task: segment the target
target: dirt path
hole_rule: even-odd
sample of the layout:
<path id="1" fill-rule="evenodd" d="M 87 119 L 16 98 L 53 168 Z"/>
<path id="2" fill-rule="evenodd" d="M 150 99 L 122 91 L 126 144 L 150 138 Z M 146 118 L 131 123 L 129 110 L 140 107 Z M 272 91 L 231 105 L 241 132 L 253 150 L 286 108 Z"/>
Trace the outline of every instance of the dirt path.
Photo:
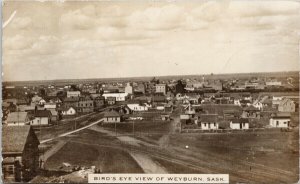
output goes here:
<path id="1" fill-rule="evenodd" d="M 52 138 L 40 141 L 40 145 L 41 144 L 52 141 L 53 140 L 59 138 L 64 137 L 77 132 L 81 131 L 90 127 L 99 123 L 103 121 L 103 119 L 101 119 L 88 125 L 72 131 L 58 135 L 57 137 Z"/>
<path id="2" fill-rule="evenodd" d="M 130 153 L 130 154 L 143 170 L 146 174 L 164 174 L 168 173 L 165 168 L 164 168 L 156 163 L 149 157 L 143 154 L 135 153 Z"/>
<path id="3" fill-rule="evenodd" d="M 88 129 L 92 130 L 109 135 L 110 136 L 115 137 L 115 135 L 117 139 L 124 143 L 129 144 L 135 146 L 145 145 L 146 146 L 152 146 L 154 145 L 147 142 L 145 142 L 141 140 L 139 140 L 133 137 L 127 136 L 116 136 L 115 132 L 110 131 L 98 126 L 92 126 Z"/>

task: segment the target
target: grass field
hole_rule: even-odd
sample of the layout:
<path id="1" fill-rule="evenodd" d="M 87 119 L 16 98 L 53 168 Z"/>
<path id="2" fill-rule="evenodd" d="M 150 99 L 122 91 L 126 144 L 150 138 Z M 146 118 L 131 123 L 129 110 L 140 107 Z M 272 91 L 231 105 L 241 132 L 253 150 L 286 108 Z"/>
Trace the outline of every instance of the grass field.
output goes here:
<path id="1" fill-rule="evenodd" d="M 62 164 L 64 162 L 70 163 L 73 166 L 77 165 L 80 166 L 84 166 L 88 167 L 93 166 L 100 168 L 103 173 L 142 173 L 143 171 L 127 152 L 119 149 L 116 149 L 120 143 L 118 139 L 106 135 L 92 130 L 87 129 L 75 134 L 70 137 L 62 138 L 66 141 L 68 141 L 65 146 L 61 148 L 58 152 L 48 159 L 44 166 L 50 170 L 57 170 Z"/>
<path id="2" fill-rule="evenodd" d="M 169 148 L 175 150 L 188 158 L 194 158 L 197 160 L 208 163 L 208 167 L 215 168 L 217 172 L 219 168 L 221 171 L 233 175 L 244 173 L 250 174 L 251 172 L 255 172 L 253 178 L 247 178 L 250 182 L 265 181 L 261 179 L 265 176 L 257 174 L 257 172 L 268 172 L 268 177 L 264 180 L 277 183 L 279 182 L 290 183 L 298 181 L 299 165 L 299 131 L 290 132 L 270 131 L 266 131 L 264 132 L 225 134 L 182 134 L 172 135 L 169 142 Z M 174 168 L 173 164 L 158 161 L 172 172 L 180 173 L 185 171 Z M 288 172 L 288 176 L 280 175 L 280 174 Z M 188 145 L 188 149 L 184 148 Z"/>
<path id="3" fill-rule="evenodd" d="M 159 122 L 153 121 L 155 122 L 149 121 L 136 121 L 133 126 L 133 122 L 121 123 L 116 124 L 117 132 L 122 133 L 132 133 L 133 131 L 133 127 L 134 125 L 134 130 L 136 134 L 143 133 L 147 134 L 156 133 L 168 133 L 170 128 L 170 122 L 168 121 L 157 121 Z M 115 131 L 115 124 L 103 124 L 102 126 L 106 129 L 110 130 Z"/>

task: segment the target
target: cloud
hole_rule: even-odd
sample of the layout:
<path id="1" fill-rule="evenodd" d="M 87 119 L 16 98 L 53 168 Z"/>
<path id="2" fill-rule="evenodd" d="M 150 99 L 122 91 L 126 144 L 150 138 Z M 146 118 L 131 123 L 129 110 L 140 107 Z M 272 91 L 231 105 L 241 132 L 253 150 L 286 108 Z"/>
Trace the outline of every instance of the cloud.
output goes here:
<path id="1" fill-rule="evenodd" d="M 297 14 L 299 14 L 300 3 L 295 1 L 271 1 L 273 2 L 267 1 L 232 1 L 230 4 L 228 11 L 233 15 L 236 16 L 246 17 L 261 16 L 284 15 Z"/>
<path id="2" fill-rule="evenodd" d="M 76 11 L 70 11 L 66 13 L 61 15 L 59 25 L 63 28 L 69 28 L 83 30 L 89 29 L 95 26 L 95 21 L 93 17 L 90 17 L 91 14 L 93 14 L 93 8 L 87 7 L 84 8 L 75 10 Z M 89 12 L 90 11 L 92 12 Z"/>
<path id="3" fill-rule="evenodd" d="M 3 43 L 4 46 L 2 47 L 6 50 L 20 50 L 29 49 L 32 45 L 34 43 L 34 39 L 25 36 L 20 34 L 18 34 L 12 37 L 4 38 Z"/>
<path id="4" fill-rule="evenodd" d="M 183 14 L 184 12 L 182 8 L 176 5 L 164 5 L 166 6 L 158 7 L 154 7 L 146 8 L 145 10 L 141 10 L 133 12 L 127 19 L 128 21 L 128 26 L 138 28 L 154 30 L 165 30 L 174 29 L 180 27 L 183 19 L 184 19 Z"/>
<path id="5" fill-rule="evenodd" d="M 30 27 L 31 25 L 32 27 L 32 22 L 31 18 L 27 17 L 14 17 L 16 18 L 12 20 L 11 24 L 12 28 L 19 30 L 20 29 L 25 29 Z"/>

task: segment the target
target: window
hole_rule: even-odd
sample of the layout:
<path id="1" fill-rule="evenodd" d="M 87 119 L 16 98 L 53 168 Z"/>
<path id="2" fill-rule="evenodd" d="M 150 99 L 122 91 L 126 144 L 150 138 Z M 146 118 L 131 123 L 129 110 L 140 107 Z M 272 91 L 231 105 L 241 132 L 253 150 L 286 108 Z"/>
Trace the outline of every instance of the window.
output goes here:
<path id="1" fill-rule="evenodd" d="M 214 123 L 214 126 L 216 126 L 216 123 Z"/>
<path id="2" fill-rule="evenodd" d="M 279 121 L 276 121 L 276 125 L 278 126 L 279 125 Z"/>
<path id="3" fill-rule="evenodd" d="M 8 168 L 8 173 L 12 175 L 13 173 L 14 175 L 14 166 L 13 165 L 9 165 Z"/>
<path id="4" fill-rule="evenodd" d="M 205 128 L 206 127 L 206 123 L 204 123 Z"/>

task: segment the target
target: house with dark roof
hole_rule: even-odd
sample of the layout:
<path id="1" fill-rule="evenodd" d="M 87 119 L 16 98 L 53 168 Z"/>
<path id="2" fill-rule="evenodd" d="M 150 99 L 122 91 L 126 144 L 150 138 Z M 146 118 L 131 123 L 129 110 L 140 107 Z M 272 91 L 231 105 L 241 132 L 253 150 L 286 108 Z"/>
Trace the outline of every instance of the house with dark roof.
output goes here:
<path id="1" fill-rule="evenodd" d="M 28 181 L 33 178 L 36 174 L 38 170 L 39 166 L 39 151 L 38 149 L 39 141 L 33 130 L 30 126 L 26 125 L 24 126 L 3 126 L 2 131 L 2 152 L 3 160 L 2 164 L 3 178 L 4 182 L 24 182 Z"/>
<path id="2" fill-rule="evenodd" d="M 260 110 L 256 108 L 252 105 L 244 108 L 243 109 L 242 117 L 245 118 L 255 118 L 260 119 Z"/>
<path id="3" fill-rule="evenodd" d="M 249 119 L 243 118 L 235 118 L 234 120 L 233 118 L 230 122 L 230 128 L 233 129 L 237 129 L 241 130 L 245 129 L 249 129 Z"/>
<path id="4" fill-rule="evenodd" d="M 112 105 L 116 104 L 116 97 L 110 97 L 110 96 L 106 98 L 107 103 L 108 105 Z"/>
<path id="5" fill-rule="evenodd" d="M 95 110 L 99 110 L 105 106 L 105 98 L 101 96 L 98 96 L 93 99 L 94 103 L 94 106 Z"/>
<path id="6" fill-rule="evenodd" d="M 280 112 L 282 113 L 277 113 L 272 115 L 269 121 L 269 123 L 270 127 L 275 128 L 288 128 L 290 125 L 291 117 L 290 113 L 286 113 Z"/>
<path id="7" fill-rule="evenodd" d="M 206 130 L 210 130 L 217 129 L 219 128 L 219 124 L 218 120 L 219 122 L 218 115 L 216 114 L 200 114 L 198 118 L 198 127 L 200 124 L 201 128 L 201 129 Z"/>
<path id="8" fill-rule="evenodd" d="M 63 107 L 66 108 L 72 107 L 76 108 L 78 107 L 79 97 L 68 97 L 64 99 L 63 102 Z"/>
<path id="9" fill-rule="evenodd" d="M 114 123 L 121 122 L 121 116 L 118 112 L 114 111 L 107 111 L 106 113 L 105 111 L 104 118 L 104 123 Z"/>
<path id="10" fill-rule="evenodd" d="M 51 122 L 51 117 L 52 115 L 50 110 L 36 110 L 34 113 L 34 118 L 30 121 L 30 125 L 37 126 L 41 125 L 44 126 L 49 125 Z"/>
<path id="11" fill-rule="evenodd" d="M 90 96 L 83 96 L 79 97 L 79 100 L 77 110 L 78 113 L 89 113 L 94 111 L 94 102 L 91 98 Z"/>

